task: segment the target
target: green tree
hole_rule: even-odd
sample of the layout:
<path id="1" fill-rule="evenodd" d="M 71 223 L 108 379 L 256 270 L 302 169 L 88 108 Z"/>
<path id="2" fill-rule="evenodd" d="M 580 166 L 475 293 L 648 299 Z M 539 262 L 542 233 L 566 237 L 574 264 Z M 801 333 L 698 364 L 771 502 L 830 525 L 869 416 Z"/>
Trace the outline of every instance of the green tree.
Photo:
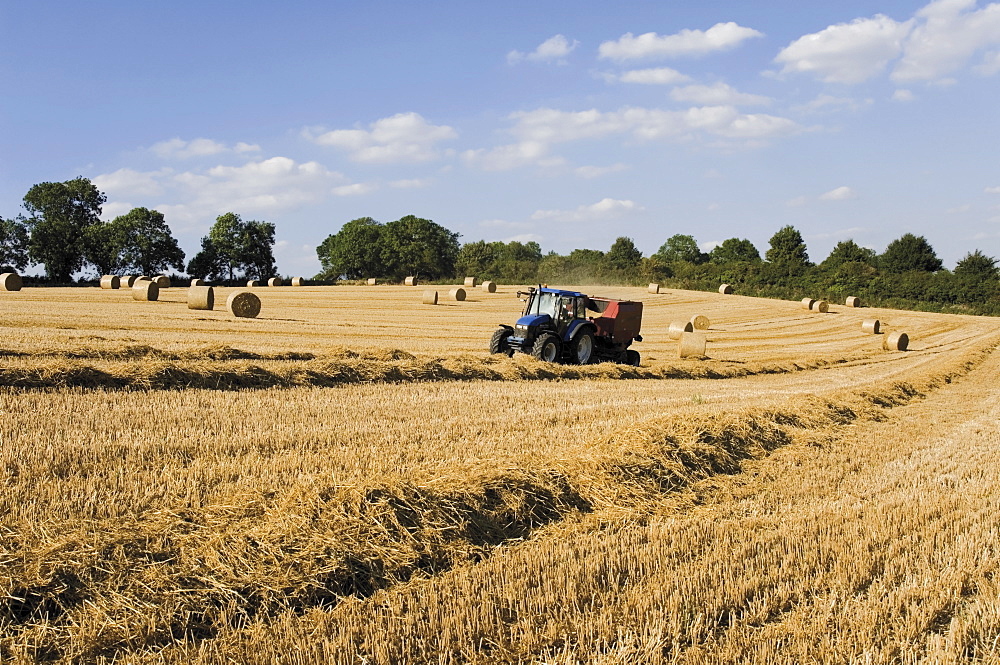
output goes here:
<path id="1" fill-rule="evenodd" d="M 139 207 L 107 223 L 98 224 L 88 228 L 85 234 L 86 256 L 89 262 L 97 266 L 102 274 L 129 272 L 151 275 L 165 272 L 172 267 L 183 271 L 185 255 L 164 220 L 163 214 L 157 211 Z"/>
<path id="2" fill-rule="evenodd" d="M 223 259 L 209 236 L 201 238 L 201 250 L 189 261 L 186 271 L 191 276 L 209 280 L 232 279 L 229 263 Z"/>
<path id="3" fill-rule="evenodd" d="M 724 265 L 739 262 L 748 262 L 753 263 L 762 261 L 758 249 L 748 240 L 733 237 L 725 240 L 710 251 L 709 256 L 709 260 L 713 263 L 719 265 Z"/>
<path id="4" fill-rule="evenodd" d="M 626 272 L 636 272 L 643 258 L 641 251 L 637 249 L 632 239 L 627 237 L 618 237 L 612 245 L 605 257 L 608 265 L 611 269 Z"/>
<path id="5" fill-rule="evenodd" d="M 364 277 L 385 277 L 381 256 L 384 242 L 383 225 L 369 217 L 362 217 L 345 223 L 338 233 L 329 235 L 317 248 L 317 254 L 323 269 L 318 277 L 324 279 L 337 279 L 341 277 L 349 279 L 356 279 Z"/>
<path id="6" fill-rule="evenodd" d="M 264 279 L 277 273 L 273 255 L 275 224 L 253 220 L 244 222 L 238 214 L 230 212 L 219 216 L 207 235 L 201 240 L 202 250 L 189 262 L 187 273 L 196 277 L 234 280 L 237 276 Z"/>
<path id="7" fill-rule="evenodd" d="M 769 241 L 770 247 L 766 252 L 765 257 L 776 277 L 801 275 L 811 265 L 802 236 L 793 226 L 787 225 L 774 234 Z"/>
<path id="8" fill-rule="evenodd" d="M 72 273 L 81 269 L 85 263 L 86 248 L 84 240 L 86 229 L 99 223 L 102 206 L 106 201 L 106 196 L 93 185 L 90 180 L 81 176 L 73 180 L 59 183 L 46 182 L 34 185 L 24 197 L 24 206 L 31 216 L 25 221 L 30 231 L 29 259 L 44 265 L 48 278 L 66 283 L 72 279 Z"/>
<path id="9" fill-rule="evenodd" d="M 694 264 L 705 263 L 708 259 L 708 255 L 702 252 L 693 236 L 681 234 L 674 234 L 658 250 L 656 254 L 661 260 L 667 263 L 673 263 L 679 261 L 683 261 Z"/>
<path id="10" fill-rule="evenodd" d="M 997 279 L 1000 275 L 1000 270 L 997 266 L 997 259 L 987 256 L 977 249 L 973 252 L 966 254 L 956 265 L 954 273 L 956 275 L 985 280 Z"/>
<path id="11" fill-rule="evenodd" d="M 0 267 L 13 269 L 17 271 L 23 270 L 28 264 L 28 246 L 29 238 L 27 229 L 22 218 L 12 219 L 6 219 L 0 218 Z"/>
<path id="12" fill-rule="evenodd" d="M 936 254 L 931 246 L 923 236 L 916 236 L 911 233 L 906 233 L 898 239 L 891 242 L 878 260 L 879 267 L 886 272 L 893 273 L 902 273 L 912 271 L 935 272 L 941 269 L 943 264 Z"/>
<path id="13" fill-rule="evenodd" d="M 413 276 L 434 279 L 454 276 L 456 262 L 460 249 L 458 239 L 461 234 L 452 232 L 430 220 L 408 215 L 385 225 L 381 259 L 389 276 L 399 279 L 406 276 Z"/>
<path id="14" fill-rule="evenodd" d="M 833 249 L 828 257 L 820 264 L 823 269 L 828 270 L 833 270 L 845 263 L 851 262 L 864 263 L 875 267 L 877 260 L 877 255 L 875 251 L 869 248 L 859 246 L 854 240 L 850 239 L 838 243 Z"/>

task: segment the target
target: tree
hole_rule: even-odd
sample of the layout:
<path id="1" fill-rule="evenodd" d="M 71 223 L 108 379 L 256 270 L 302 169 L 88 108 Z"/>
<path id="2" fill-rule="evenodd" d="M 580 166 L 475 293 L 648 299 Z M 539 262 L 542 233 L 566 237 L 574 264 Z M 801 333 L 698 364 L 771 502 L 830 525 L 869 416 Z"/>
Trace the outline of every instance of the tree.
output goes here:
<path id="1" fill-rule="evenodd" d="M 85 234 L 86 259 L 98 267 L 101 274 L 132 272 L 149 275 L 166 272 L 171 266 L 183 271 L 185 255 L 164 220 L 163 214 L 157 211 L 139 207 L 105 224 L 98 224 L 88 228 Z"/>
<path id="2" fill-rule="evenodd" d="M 712 263 L 722 265 L 740 262 L 760 262 L 761 258 L 758 250 L 749 240 L 743 239 L 739 239 L 734 237 L 725 240 L 719 245 L 712 249 L 709 255 L 709 259 Z"/>
<path id="3" fill-rule="evenodd" d="M 997 266 L 997 259 L 987 256 L 977 249 L 973 252 L 969 253 L 958 262 L 953 274 L 971 278 L 985 280 L 997 279 L 1000 275 L 1000 270 Z"/>
<path id="4" fill-rule="evenodd" d="M 942 261 L 937 257 L 932 247 L 923 236 L 916 236 L 911 233 L 906 233 L 898 239 L 891 242 L 878 260 L 879 266 L 882 270 L 891 273 L 900 273 L 914 271 L 935 272 L 941 269 L 943 265 Z"/>
<path id="5" fill-rule="evenodd" d="M 605 258 L 609 267 L 615 270 L 626 272 L 634 272 L 641 262 L 643 257 L 641 251 L 637 249 L 632 239 L 627 237 L 618 237 L 611 247 Z"/>
<path id="6" fill-rule="evenodd" d="M 455 265 L 459 252 L 459 233 L 454 233 L 430 220 L 408 215 L 395 221 L 387 223 L 384 228 L 384 239 L 381 258 L 388 274 L 397 279 L 407 276 L 414 276 L 435 279 L 454 276 Z"/>
<path id="7" fill-rule="evenodd" d="M 73 180 L 59 183 L 46 182 L 34 185 L 24 197 L 24 206 L 31 216 L 25 221 L 30 229 L 29 252 L 30 259 L 44 265 L 49 278 L 68 283 L 72 278 L 72 273 L 81 269 L 85 262 L 84 234 L 87 228 L 100 223 L 101 208 L 107 198 L 88 179 L 81 176 Z"/>
<path id="8" fill-rule="evenodd" d="M 850 239 L 838 243 L 831 252 L 829 256 L 822 262 L 821 267 L 827 270 L 833 270 L 848 262 L 854 262 L 867 264 L 875 267 L 877 258 L 875 251 L 869 248 L 859 246 L 856 242 Z"/>
<path id="9" fill-rule="evenodd" d="M 676 234 L 669 238 L 659 249 L 656 254 L 661 260 L 667 263 L 671 263 L 679 261 L 684 261 L 695 264 L 705 263 L 708 259 L 708 255 L 702 252 L 693 236 L 681 234 Z"/>
<path id="10" fill-rule="evenodd" d="M 203 278 L 235 280 L 237 274 L 262 280 L 277 273 L 273 255 L 275 224 L 253 220 L 244 222 L 238 214 L 230 212 L 219 216 L 207 235 L 201 239 L 202 249 L 189 263 L 187 271 L 190 275 Z"/>
<path id="11" fill-rule="evenodd" d="M 12 219 L 6 219 L 0 218 L 0 268 L 11 268 L 17 271 L 23 270 L 28 265 L 28 232 L 22 218 Z"/>
<path id="12" fill-rule="evenodd" d="M 342 277 L 349 279 L 356 279 L 368 276 L 379 277 L 384 276 L 381 256 L 383 249 L 383 225 L 368 216 L 350 221 L 343 225 L 338 233 L 329 235 L 317 248 L 317 254 L 323 269 L 319 276 L 323 279 L 336 279 Z"/>
<path id="13" fill-rule="evenodd" d="M 806 246 L 799 231 L 791 225 L 787 225 L 774 234 L 769 241 L 770 246 L 765 255 L 766 260 L 770 263 L 775 274 L 781 276 L 789 276 L 802 274 L 811 264 L 806 250 Z"/>

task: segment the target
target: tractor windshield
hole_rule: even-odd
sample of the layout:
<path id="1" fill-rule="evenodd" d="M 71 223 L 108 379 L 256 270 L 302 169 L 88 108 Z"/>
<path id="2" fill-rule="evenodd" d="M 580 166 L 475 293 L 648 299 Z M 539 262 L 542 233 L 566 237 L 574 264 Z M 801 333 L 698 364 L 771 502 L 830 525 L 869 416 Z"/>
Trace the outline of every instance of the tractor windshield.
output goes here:
<path id="1" fill-rule="evenodd" d="M 545 292 L 536 292 L 529 303 L 528 308 L 525 314 L 547 314 L 555 320 L 557 316 L 558 298 L 556 294 Z"/>

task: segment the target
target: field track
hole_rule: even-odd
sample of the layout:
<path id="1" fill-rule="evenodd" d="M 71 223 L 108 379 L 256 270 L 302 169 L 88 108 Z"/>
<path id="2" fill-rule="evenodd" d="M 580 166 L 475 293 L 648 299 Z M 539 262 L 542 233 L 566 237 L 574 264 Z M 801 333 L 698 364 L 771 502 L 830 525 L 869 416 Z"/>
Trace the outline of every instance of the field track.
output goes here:
<path id="1" fill-rule="evenodd" d="M 653 295 L 628 287 L 581 290 L 644 301 L 642 368 L 550 366 L 527 357 L 490 358 L 484 348 L 495 325 L 519 316 L 514 286 L 438 306 L 420 305 L 421 286 L 258 288 L 264 306 L 258 320 L 186 309 L 183 288 L 166 289 L 157 303 L 134 303 L 127 293 L 94 289 L 32 289 L 0 294 L 0 468 L 7 476 L 0 511 L 0 659 L 15 662 L 276 662 L 301 663 L 850 662 L 998 662 L 1000 610 L 996 585 L 1000 505 L 998 319 L 833 306 L 828 314 L 806 312 L 799 303 L 680 291 Z M 666 326 L 698 313 L 711 319 L 707 360 L 678 360 Z M 880 336 L 860 332 L 867 317 L 911 335 L 909 352 L 883 351 Z"/>

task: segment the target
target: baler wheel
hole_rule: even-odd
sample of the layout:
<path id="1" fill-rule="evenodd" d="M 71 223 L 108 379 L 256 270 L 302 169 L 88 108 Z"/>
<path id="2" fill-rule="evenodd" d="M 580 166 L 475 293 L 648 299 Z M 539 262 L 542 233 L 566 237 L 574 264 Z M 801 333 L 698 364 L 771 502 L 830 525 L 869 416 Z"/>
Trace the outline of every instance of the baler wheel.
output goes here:
<path id="1" fill-rule="evenodd" d="M 593 359 L 595 344 L 594 335 L 588 329 L 580 332 L 573 342 L 573 351 L 572 360 L 581 365 L 585 365 L 591 363 Z"/>
<path id="2" fill-rule="evenodd" d="M 630 349 L 626 351 L 626 364 L 637 367 L 640 365 L 641 358 L 639 353 L 634 350 Z"/>
<path id="3" fill-rule="evenodd" d="M 556 335 L 549 333 L 542 333 L 535 342 L 531 352 L 534 357 L 547 362 L 558 362 L 560 355 L 559 340 Z"/>

